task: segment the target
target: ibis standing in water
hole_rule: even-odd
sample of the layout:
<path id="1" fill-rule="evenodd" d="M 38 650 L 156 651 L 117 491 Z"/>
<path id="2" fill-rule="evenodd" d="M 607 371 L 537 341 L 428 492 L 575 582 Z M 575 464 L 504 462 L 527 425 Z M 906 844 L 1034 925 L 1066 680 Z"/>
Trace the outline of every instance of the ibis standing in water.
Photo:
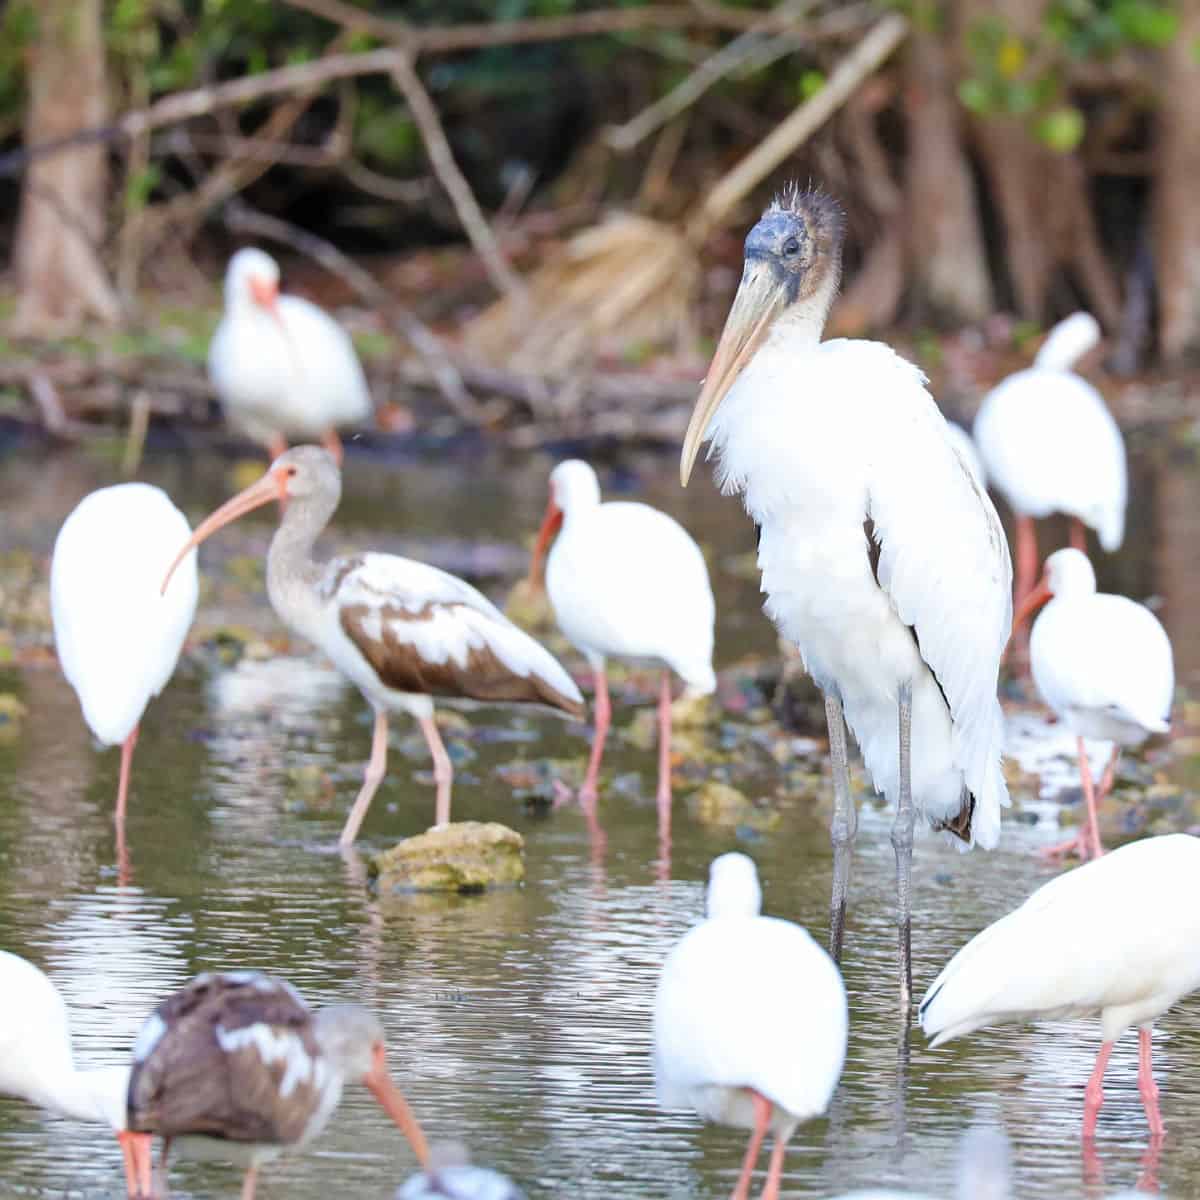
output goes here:
<path id="1" fill-rule="evenodd" d="M 823 191 L 790 189 L 771 204 L 746 239 L 743 277 L 682 444 L 681 479 L 686 484 L 704 439 L 718 460 L 717 477 L 725 493 L 739 493 L 759 531 L 758 558 L 767 610 L 783 636 L 798 646 L 808 671 L 825 695 L 834 780 L 834 865 L 830 945 L 835 959 L 840 958 L 855 818 L 846 758 L 845 721 L 854 733 L 876 788 L 897 805 L 892 837 L 897 867 L 901 1003 L 906 1018 L 911 1003 L 910 889 L 914 807 L 962 848 L 996 845 L 1007 792 L 1001 769 L 1003 722 L 996 689 L 999 664 L 1011 627 L 1011 567 L 1007 545 L 994 508 L 952 445 L 920 371 L 881 343 L 820 337 L 838 285 L 844 231 L 841 211 Z"/>
<path id="2" fill-rule="evenodd" d="M 1035 891 L 1023 905 L 980 932 L 954 956 L 929 989 L 918 1010 L 922 1028 L 934 1047 L 987 1026 L 1008 1022 L 1100 1015 L 1103 1042 L 1085 1092 L 1083 1138 L 1093 1138 L 1103 1097 L 1102 1081 L 1115 1039 L 1132 1026 L 1139 1027 L 1139 1088 L 1153 1138 L 1160 1138 L 1164 1130 L 1151 1066 L 1151 1023 L 1184 996 L 1200 987 L 1200 840 L 1182 833 L 1135 841 L 1050 881 Z"/>
<path id="3" fill-rule="evenodd" d="M 383 1028 L 376 1015 L 356 1004 L 335 1005 L 313 1012 L 290 984 L 255 971 L 202 974 L 157 1007 L 146 1021 L 135 1043 L 128 1087 L 128 1126 L 140 1143 L 136 1156 L 141 1195 L 151 1196 L 149 1141 L 156 1134 L 167 1140 L 200 1138 L 211 1140 L 204 1153 L 248 1162 L 241 1200 L 253 1200 L 259 1165 L 279 1155 L 287 1147 L 305 1145 L 320 1134 L 332 1116 L 346 1083 L 363 1083 L 406 1137 L 422 1167 L 428 1163 L 425 1135 L 388 1072 Z"/>
<path id="4" fill-rule="evenodd" d="M 1034 683 L 1045 702 L 1076 736 L 1087 819 L 1078 836 L 1046 851 L 1051 854 L 1077 852 L 1081 858 L 1103 854 L 1096 808 L 1112 787 L 1121 746 L 1137 747 L 1153 734 L 1167 734 L 1174 691 L 1174 669 L 1171 643 L 1159 620 L 1144 606 L 1122 596 L 1097 593 L 1094 569 L 1085 554 L 1073 548 L 1061 549 L 1047 558 L 1041 584 L 1030 593 L 1014 619 L 1014 630 L 1039 607 L 1046 605 L 1034 623 L 1030 641 L 1030 662 Z M 1087 737 L 1113 742 L 1111 754 L 1098 788 L 1094 785 L 1083 738 Z"/>
<path id="5" fill-rule="evenodd" d="M 160 693 L 173 673 L 197 607 L 198 583 L 195 555 L 187 555 L 169 589 L 161 589 L 163 575 L 190 530 L 186 519 L 162 490 L 143 483 L 127 483 L 94 491 L 82 500 L 65 521 L 56 540 L 52 558 L 50 590 L 55 643 L 62 671 L 76 692 L 89 728 L 102 744 L 122 746 L 115 819 L 119 852 L 124 848 L 124 826 L 132 758 L 141 719 L 149 700 Z"/>
<path id="6" fill-rule="evenodd" d="M 826 1111 L 840 1077 L 847 1047 L 847 1001 L 840 972 L 827 953 L 797 924 L 761 915 L 761 890 L 754 862 L 736 851 L 719 856 L 711 865 L 705 920 L 689 931 L 671 951 L 662 968 L 654 1005 L 654 1064 L 658 1102 L 665 1109 L 689 1107 L 707 1119 L 753 1131 L 732 1200 L 745 1200 L 765 1133 L 772 1131 L 775 1138 L 763 1200 L 777 1200 L 786 1145 L 797 1125 Z"/>
<path id="7" fill-rule="evenodd" d="M 693 695 L 710 695 L 717 685 L 712 665 L 715 607 L 705 561 L 695 541 L 674 519 L 642 502 L 602 502 L 596 472 L 585 462 L 570 459 L 557 465 L 550 476 L 548 504 L 535 549 L 529 577 L 537 583 L 544 573 L 546 589 L 562 632 L 586 657 L 595 679 L 594 737 L 581 799 L 586 805 L 596 802 L 598 774 L 612 715 L 605 668 L 607 657 L 649 660 L 662 666 L 658 711 L 659 745 L 657 800 L 662 834 L 669 830 L 670 808 L 671 671 L 679 675 Z M 557 532 L 547 559 L 545 551 Z"/>
<path id="8" fill-rule="evenodd" d="M 126 1095 L 131 1071 L 128 1065 L 80 1070 L 74 1064 L 68 1011 L 59 990 L 39 968 L 19 956 L 0 949 L 0 1095 L 15 1096 L 68 1118 L 107 1125 L 115 1134 L 124 1155 L 128 1196 L 137 1196 L 139 1172 L 150 1173 L 147 1147 L 126 1129 Z"/>
<path id="9" fill-rule="evenodd" d="M 371 414 L 371 401 L 363 371 L 349 336 L 331 316 L 304 298 L 279 294 L 279 265 L 261 249 L 247 248 L 237 251 L 228 264 L 224 287 L 225 311 L 212 339 L 208 361 L 209 375 L 231 425 L 242 434 L 266 446 L 274 458 L 287 449 L 287 440 L 322 441 L 340 463 L 342 451 L 338 428 L 363 424 Z"/>
<path id="10" fill-rule="evenodd" d="M 319 563 L 311 557 L 315 541 L 336 510 L 341 496 L 341 475 L 332 454 L 317 446 L 300 446 L 278 456 L 261 479 L 230 500 L 201 523 L 179 552 L 180 558 L 233 519 L 275 500 L 288 501 L 267 557 L 267 589 L 273 607 L 284 624 L 319 647 L 360 690 L 375 710 L 372 750 L 364 781 L 341 834 L 340 845 L 352 844 L 386 770 L 389 712 L 407 712 L 417 720 L 432 755 L 437 793 L 435 825 L 449 823 L 453 770 L 434 718 L 434 698 L 540 705 L 578 719 L 584 714 L 583 696 L 553 655 L 517 627 L 474 588 L 454 576 L 430 566 L 394 555 L 366 553 Z"/>
<path id="11" fill-rule="evenodd" d="M 1016 603 L 1018 607 L 1034 587 L 1039 564 L 1034 521 L 1060 511 L 1070 517 L 1072 546 L 1082 551 L 1086 549 L 1085 525 L 1095 529 L 1102 547 L 1111 554 L 1123 541 L 1127 493 L 1126 452 L 1121 434 L 1096 387 L 1074 372 L 1073 366 L 1100 341 L 1100 327 L 1091 315 L 1080 311 L 1055 326 L 1037 353 L 1032 366 L 1006 377 L 986 396 L 974 421 L 973 436 L 991 484 L 1003 495 L 1016 519 Z"/>

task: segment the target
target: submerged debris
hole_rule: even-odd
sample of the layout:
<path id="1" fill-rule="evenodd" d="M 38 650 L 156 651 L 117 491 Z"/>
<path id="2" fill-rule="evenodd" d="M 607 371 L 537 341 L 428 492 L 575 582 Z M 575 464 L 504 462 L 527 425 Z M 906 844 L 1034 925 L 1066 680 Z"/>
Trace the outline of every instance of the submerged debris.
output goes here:
<path id="1" fill-rule="evenodd" d="M 518 832 L 496 822 L 455 822 L 407 839 L 370 859 L 370 870 L 381 892 L 427 891 L 476 892 L 499 886 L 512 886 L 523 882 L 525 874 L 523 854 L 524 840 Z"/>

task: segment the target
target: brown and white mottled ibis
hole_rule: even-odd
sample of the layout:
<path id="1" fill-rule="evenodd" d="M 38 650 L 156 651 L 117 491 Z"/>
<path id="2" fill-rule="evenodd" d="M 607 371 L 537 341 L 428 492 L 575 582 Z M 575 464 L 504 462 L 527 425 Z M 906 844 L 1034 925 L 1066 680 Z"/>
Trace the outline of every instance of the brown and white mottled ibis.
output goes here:
<path id="1" fill-rule="evenodd" d="M 362 692 L 376 712 L 372 750 L 364 781 L 339 840 L 343 846 L 353 843 L 386 769 L 389 712 L 407 712 L 417 720 L 431 751 L 437 788 L 436 825 L 449 822 L 453 769 L 434 720 L 434 698 L 543 706 L 575 718 L 583 716 L 583 699 L 575 683 L 552 655 L 510 621 L 477 590 L 456 577 L 431 566 L 394 555 L 366 553 L 319 563 L 312 558 L 313 544 L 336 510 L 341 496 L 341 475 L 333 456 L 322 448 L 302 445 L 279 456 L 260 479 L 202 521 L 180 552 L 181 558 L 211 534 L 243 514 L 276 500 L 288 501 L 267 557 L 267 591 L 276 613 L 287 626 L 319 647 Z"/>
<path id="2" fill-rule="evenodd" d="M 259 1166 L 292 1146 L 302 1146 L 316 1138 L 328 1124 L 346 1084 L 362 1082 L 405 1135 L 422 1167 L 429 1161 L 424 1133 L 388 1072 L 383 1026 L 374 1014 L 357 1004 L 335 1005 L 313 1012 L 290 983 L 253 971 L 202 974 L 157 1007 L 144 1024 L 135 1044 L 127 1098 L 127 1126 L 140 1143 L 135 1155 L 140 1193 L 151 1195 L 149 1140 L 154 1134 L 164 1138 L 163 1161 L 170 1141 L 197 1137 L 218 1140 L 234 1159 L 249 1160 L 241 1200 L 253 1200 Z"/>

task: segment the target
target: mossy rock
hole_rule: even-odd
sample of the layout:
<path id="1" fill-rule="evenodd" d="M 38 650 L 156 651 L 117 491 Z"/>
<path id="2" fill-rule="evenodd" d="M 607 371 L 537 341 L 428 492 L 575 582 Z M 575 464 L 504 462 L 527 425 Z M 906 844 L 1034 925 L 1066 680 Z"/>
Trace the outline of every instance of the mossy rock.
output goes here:
<path id="1" fill-rule="evenodd" d="M 724 828 L 748 827 L 760 831 L 766 831 L 775 827 L 780 821 L 780 813 L 764 804 L 756 803 L 740 790 L 727 784 L 715 781 L 708 781 L 687 797 L 687 807 L 694 818 L 706 825 Z"/>
<path id="2" fill-rule="evenodd" d="M 370 870 L 381 892 L 424 891 L 457 892 L 478 892 L 495 887 L 513 886 L 523 882 L 525 875 L 523 855 L 524 840 L 519 833 L 497 822 L 458 822 L 433 828 L 424 833 L 407 839 L 370 859 Z"/>

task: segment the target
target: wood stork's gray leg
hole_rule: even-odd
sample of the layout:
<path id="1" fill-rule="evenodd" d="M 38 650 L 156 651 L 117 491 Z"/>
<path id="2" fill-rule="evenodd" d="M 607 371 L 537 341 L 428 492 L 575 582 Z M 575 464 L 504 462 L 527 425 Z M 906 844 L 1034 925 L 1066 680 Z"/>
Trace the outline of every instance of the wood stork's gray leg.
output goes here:
<path id="1" fill-rule="evenodd" d="M 843 940 L 853 841 L 856 833 L 857 817 L 850 786 L 847 755 L 846 729 L 841 701 L 836 696 L 826 695 L 825 702 L 831 755 L 834 792 L 834 812 L 831 828 L 831 839 L 834 855 L 830 921 L 830 955 L 840 964 Z"/>
<path id="2" fill-rule="evenodd" d="M 900 685 L 898 701 L 899 733 L 899 798 L 891 838 L 896 857 L 899 940 L 901 1014 L 906 1025 L 910 1017 L 912 989 L 911 958 L 911 876 L 914 818 L 911 784 L 911 742 L 912 684 L 908 681 Z"/>

